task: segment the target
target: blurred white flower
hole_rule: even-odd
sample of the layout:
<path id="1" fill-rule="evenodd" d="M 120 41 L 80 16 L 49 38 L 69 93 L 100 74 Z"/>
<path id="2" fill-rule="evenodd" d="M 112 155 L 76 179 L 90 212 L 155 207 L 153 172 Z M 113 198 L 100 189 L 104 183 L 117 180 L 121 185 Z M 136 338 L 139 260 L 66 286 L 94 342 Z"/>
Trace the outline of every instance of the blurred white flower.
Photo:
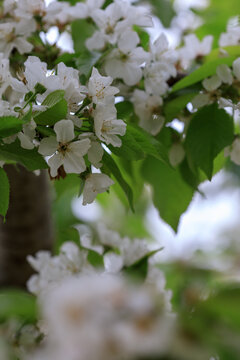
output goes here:
<path id="1" fill-rule="evenodd" d="M 108 176 L 106 174 L 92 173 L 87 176 L 85 182 L 83 192 L 83 205 L 86 205 L 92 203 L 96 197 L 98 193 L 100 193 L 104 192 L 108 190 L 110 186 L 114 184 L 114 181 Z"/>

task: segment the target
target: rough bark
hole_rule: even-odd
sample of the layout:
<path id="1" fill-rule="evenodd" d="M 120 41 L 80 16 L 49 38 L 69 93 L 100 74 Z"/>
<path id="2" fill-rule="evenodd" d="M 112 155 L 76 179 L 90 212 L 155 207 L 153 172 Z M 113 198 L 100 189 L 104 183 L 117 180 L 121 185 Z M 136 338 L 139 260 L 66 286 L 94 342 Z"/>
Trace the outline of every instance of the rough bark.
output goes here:
<path id="1" fill-rule="evenodd" d="M 8 174 L 10 185 L 10 204 L 5 223 L 0 218 L 0 286 L 17 286 L 24 287 L 28 278 L 29 278 L 33 271 L 25 259 L 28 254 L 34 254 L 39 250 L 45 249 L 51 250 L 53 246 L 53 231 L 51 219 L 51 215 L 48 178 L 47 173 L 44 171 L 38 176 L 28 171 L 23 167 L 19 165 L 16 167 L 12 165 L 6 165 L 4 168 Z"/>

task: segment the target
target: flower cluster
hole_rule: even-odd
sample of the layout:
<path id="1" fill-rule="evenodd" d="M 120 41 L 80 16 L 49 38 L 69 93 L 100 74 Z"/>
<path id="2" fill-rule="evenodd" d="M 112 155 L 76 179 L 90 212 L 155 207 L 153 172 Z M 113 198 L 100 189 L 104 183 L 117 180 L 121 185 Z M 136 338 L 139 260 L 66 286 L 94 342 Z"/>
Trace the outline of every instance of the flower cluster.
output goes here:
<path id="1" fill-rule="evenodd" d="M 63 245 L 58 256 L 51 257 L 48 252 L 39 252 L 36 257 L 28 257 L 29 262 L 39 274 L 32 276 L 28 283 L 29 290 L 37 294 L 42 310 L 42 319 L 39 324 L 45 337 L 41 351 L 31 355 L 33 359 L 51 359 L 56 358 L 63 359 L 67 356 L 69 360 L 92 359 L 97 358 L 102 359 L 132 359 L 139 355 L 150 355 L 159 354 L 166 350 L 174 321 L 170 303 L 171 293 L 165 290 L 165 280 L 161 271 L 155 267 L 149 265 L 146 277 L 138 284 L 133 285 L 125 275 L 124 269 L 130 269 L 132 265 L 145 257 L 149 252 L 145 243 L 140 240 L 121 239 L 119 235 L 101 226 L 98 230 L 99 234 L 99 242 L 94 244 L 87 234 L 81 237 L 81 246 L 68 242 Z M 98 269 L 92 264 L 89 256 L 90 252 L 103 258 L 104 267 Z M 135 276 L 139 276 L 137 270 Z"/>
<path id="2" fill-rule="evenodd" d="M 92 202 L 98 193 L 106 190 L 114 182 L 105 174 L 91 174 L 91 165 L 100 169 L 103 152 L 102 143 L 118 147 L 121 147 L 121 140 L 118 135 L 123 136 L 126 130 L 126 124 L 121 120 L 117 119 L 117 112 L 115 106 L 114 96 L 119 90 L 111 85 L 112 80 L 110 76 L 105 77 L 100 75 L 97 69 L 93 68 L 92 73 L 86 86 L 82 86 L 79 81 L 79 71 L 70 67 L 66 67 L 63 63 L 59 63 L 56 70 L 48 70 L 46 63 L 40 61 L 37 57 L 29 56 L 24 64 L 25 68 L 18 78 L 12 76 L 9 69 L 9 61 L 2 56 L 0 60 L 2 77 L 4 84 L 1 90 L 3 96 L 8 90 L 9 101 L 1 100 L 1 116 L 14 116 L 18 118 L 22 118 L 31 112 L 29 119 L 22 124 L 22 130 L 15 134 L 2 139 L 3 143 L 9 144 L 15 141 L 17 136 L 20 141 L 22 148 L 27 149 L 37 148 L 39 153 L 46 158 L 50 169 L 51 178 L 62 176 L 66 173 L 72 173 L 81 174 L 86 172 L 85 179 L 84 204 Z M 53 94 L 64 94 L 62 102 L 66 109 L 66 114 L 62 115 L 56 122 L 50 118 L 45 122 L 48 136 L 42 131 L 41 122 L 37 120 L 42 114 L 47 116 L 48 111 L 54 104 Z"/>
<path id="3" fill-rule="evenodd" d="M 89 253 L 94 252 L 98 257 L 102 258 L 102 269 L 104 273 L 115 274 L 132 265 L 149 254 L 149 247 L 145 241 L 141 239 L 137 239 L 131 240 L 127 237 L 121 238 L 119 234 L 106 228 L 105 226 L 99 224 L 97 228 L 97 240 L 93 241 L 93 236 L 89 231 L 82 233 L 80 229 L 80 247 L 72 242 L 65 242 L 60 249 L 59 256 L 51 256 L 50 252 L 46 251 L 41 251 L 36 254 L 37 257 L 29 256 L 28 261 L 38 274 L 33 275 L 28 282 L 28 289 L 35 294 L 41 296 L 53 286 L 65 279 L 73 276 L 77 277 L 83 273 L 91 273 L 96 271 L 88 257 Z"/>

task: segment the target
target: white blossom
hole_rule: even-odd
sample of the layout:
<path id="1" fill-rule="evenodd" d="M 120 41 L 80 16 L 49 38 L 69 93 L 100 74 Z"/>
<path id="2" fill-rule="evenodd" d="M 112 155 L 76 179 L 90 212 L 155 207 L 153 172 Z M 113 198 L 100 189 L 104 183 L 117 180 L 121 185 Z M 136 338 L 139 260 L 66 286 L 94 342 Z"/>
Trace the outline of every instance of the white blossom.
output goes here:
<path id="1" fill-rule="evenodd" d="M 64 2 L 52 1 L 48 6 L 46 10 L 46 15 L 44 16 L 43 21 L 49 25 L 62 24 L 66 24 L 70 21 L 73 20 L 70 8 L 71 8 L 70 4 L 68 2 Z M 70 9 L 70 14 L 69 12 Z"/>
<path id="2" fill-rule="evenodd" d="M 46 7 L 45 2 L 44 0 L 19 0 L 21 1 L 17 1 L 16 6 L 14 13 L 15 17 L 22 19 L 32 19 L 33 16 L 44 16 L 46 11 Z"/>
<path id="3" fill-rule="evenodd" d="M 9 59 L 5 58 L 3 54 L 1 52 L 0 54 L 0 96 L 2 96 L 6 89 L 7 89 L 11 82 L 11 75 L 9 69 Z"/>
<path id="4" fill-rule="evenodd" d="M 85 182 L 83 192 L 83 205 L 86 205 L 92 203 L 96 197 L 98 193 L 102 193 L 109 189 L 110 186 L 114 184 L 114 181 L 108 176 L 106 174 L 92 173 L 87 176 Z"/>
<path id="5" fill-rule="evenodd" d="M 116 147 L 120 147 L 122 143 L 120 138 L 117 135 L 123 136 L 126 131 L 126 124 L 121 120 L 116 118 L 117 113 L 116 109 L 114 105 L 105 106 L 99 103 L 93 113 L 94 119 L 94 127 L 96 136 L 102 141 L 107 144 L 111 144 Z"/>
<path id="6" fill-rule="evenodd" d="M 226 64 L 222 64 L 217 67 L 216 72 L 218 76 L 222 82 L 227 84 L 230 85 L 232 84 L 233 80 L 232 74 L 230 69 Z"/>
<path id="7" fill-rule="evenodd" d="M 36 29 L 36 22 L 32 19 L 29 20 L 25 19 L 18 22 L 6 22 L 0 24 L 0 52 L 4 53 L 4 57 L 8 57 L 13 49 L 16 48 L 19 52 L 21 54 L 29 53 L 32 50 L 33 46 L 27 39 Z"/>
<path id="8" fill-rule="evenodd" d="M 219 42 L 219 46 L 223 47 L 228 46 L 235 45 L 239 45 L 240 37 L 240 26 L 238 22 L 231 20 L 236 20 L 231 18 L 228 23 L 227 28 L 227 32 L 220 35 Z"/>
<path id="9" fill-rule="evenodd" d="M 72 242 L 65 242 L 60 249 L 60 254 L 57 256 L 51 256 L 50 252 L 46 251 L 39 251 L 35 257 L 31 256 L 28 256 L 27 259 L 30 264 L 33 268 L 39 274 L 32 275 L 30 279 L 28 280 L 27 285 L 29 291 L 37 295 L 42 297 L 51 287 L 55 287 L 59 283 L 61 283 L 64 279 L 69 277 L 75 274 L 76 275 L 88 268 L 87 259 L 87 252 L 79 249 L 77 245 Z"/>
<path id="10" fill-rule="evenodd" d="M 147 131 L 153 135 L 158 134 L 162 127 L 164 123 L 164 117 L 160 113 L 160 107 L 163 102 L 161 97 L 156 95 L 150 95 L 145 92 L 141 90 L 135 89 L 133 93 L 132 101 L 133 101 L 135 113 L 137 114 L 140 120 L 139 125 Z"/>
<path id="11" fill-rule="evenodd" d="M 185 156 L 185 151 L 182 144 L 180 143 L 174 143 L 171 147 L 169 151 L 169 158 L 170 164 L 174 167 L 175 167 L 180 164 L 183 160 Z"/>
<path id="12" fill-rule="evenodd" d="M 113 80 L 110 76 L 106 77 L 105 76 L 101 76 L 98 71 L 94 66 L 92 72 L 92 73 L 88 83 L 88 95 L 92 100 L 92 102 L 96 104 L 101 103 L 105 104 L 106 102 L 110 102 L 114 103 L 114 95 L 116 95 L 119 91 L 116 87 L 110 86 Z"/>
<path id="13" fill-rule="evenodd" d="M 61 120 L 54 125 L 54 130 L 56 134 L 56 137 L 51 136 L 43 139 L 40 144 L 39 149 L 38 148 L 39 153 L 45 156 L 51 156 L 48 160 L 48 164 L 50 167 L 50 172 L 52 177 L 57 177 L 58 169 L 62 164 L 66 173 L 81 173 L 86 169 L 86 165 L 83 157 L 87 152 L 90 146 L 90 140 L 86 139 L 74 141 L 72 141 L 75 137 L 74 132 L 74 128 L 73 124 L 71 120 Z"/>
<path id="14" fill-rule="evenodd" d="M 195 34 L 189 34 L 184 37 L 184 46 L 179 49 L 178 52 L 179 60 L 183 68 L 187 68 L 191 63 L 193 60 L 206 55 L 211 51 L 213 39 L 213 36 L 209 35 L 204 37 L 202 41 L 199 40 Z"/>
<path id="15" fill-rule="evenodd" d="M 240 81 L 240 58 L 237 58 L 233 63 L 233 72 L 235 76 L 237 79 L 238 80 Z"/>
<path id="16" fill-rule="evenodd" d="M 238 136 L 233 142 L 231 146 L 226 148 L 224 154 L 226 156 L 230 156 L 231 161 L 238 165 L 240 165 L 240 139 Z"/>
<path id="17" fill-rule="evenodd" d="M 96 274 L 94 275 L 86 275 L 76 278 L 69 279 L 48 293 L 41 301 L 43 316 L 48 328 L 48 335 L 41 353 L 45 360 L 55 359 L 84 360 L 92 360 L 96 359 L 103 360 L 119 360 L 123 358 L 135 358 L 139 356 L 145 356 L 158 355 L 165 351 L 168 345 L 170 332 L 175 318 L 165 307 L 164 290 L 160 294 L 151 283 L 141 286 L 129 285 L 124 279 L 118 276 L 102 275 Z M 31 359 L 39 359 L 32 355 Z"/>
<path id="18" fill-rule="evenodd" d="M 144 69 L 144 83 L 146 92 L 158 96 L 165 95 L 168 90 L 169 86 L 167 82 L 167 81 L 171 76 L 175 77 L 176 75 L 176 70 L 174 66 L 170 63 L 164 60 L 160 61 L 147 63 Z"/>
<path id="19" fill-rule="evenodd" d="M 118 48 L 113 50 L 106 59 L 105 64 L 105 70 L 108 75 L 115 79 L 116 78 L 122 79 L 127 85 L 131 86 L 137 84 L 141 80 L 142 76 L 142 72 L 141 65 L 148 60 L 149 54 L 144 51 L 142 47 L 137 47 L 139 40 L 138 34 L 130 30 L 124 32 L 119 39 L 118 44 Z"/>
<path id="20" fill-rule="evenodd" d="M 103 49 L 106 43 L 116 44 L 121 31 L 118 27 L 119 21 L 123 16 L 122 8 L 121 4 L 115 3 L 111 3 L 113 4 L 108 5 L 106 9 L 102 10 L 103 9 L 97 9 L 93 12 L 91 16 L 94 21 L 99 29 L 95 32 L 91 38 L 87 39 L 86 45 L 89 50 L 99 50 Z"/>

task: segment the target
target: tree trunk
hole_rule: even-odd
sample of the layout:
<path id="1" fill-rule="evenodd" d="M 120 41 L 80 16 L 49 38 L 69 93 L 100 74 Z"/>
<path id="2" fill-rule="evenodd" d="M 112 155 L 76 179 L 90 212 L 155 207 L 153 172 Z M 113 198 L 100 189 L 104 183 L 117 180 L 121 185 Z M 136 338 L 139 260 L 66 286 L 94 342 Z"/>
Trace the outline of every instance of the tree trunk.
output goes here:
<path id="1" fill-rule="evenodd" d="M 5 169 L 9 178 L 10 186 L 10 204 L 5 223 L 0 218 L 0 286 L 17 286 L 24 287 L 28 279 L 33 271 L 26 260 L 26 255 L 33 254 L 40 250 L 52 250 L 53 244 L 53 231 L 51 215 L 48 177 L 46 171 L 42 171 L 38 177 L 33 173 L 29 172 L 22 166 L 5 165 Z"/>

